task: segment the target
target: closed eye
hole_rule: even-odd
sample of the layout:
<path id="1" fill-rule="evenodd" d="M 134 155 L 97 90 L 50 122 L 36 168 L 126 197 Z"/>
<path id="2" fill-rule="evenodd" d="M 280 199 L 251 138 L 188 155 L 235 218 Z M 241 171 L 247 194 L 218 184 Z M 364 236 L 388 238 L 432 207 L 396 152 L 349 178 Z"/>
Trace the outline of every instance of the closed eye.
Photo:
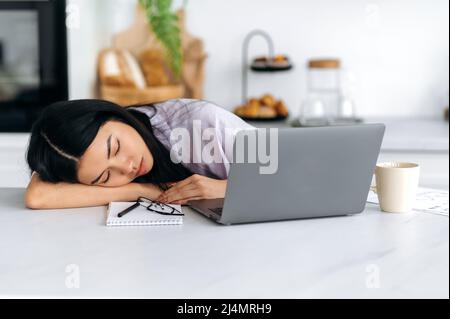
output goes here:
<path id="1" fill-rule="evenodd" d="M 110 177 L 110 170 L 109 172 L 108 170 L 106 179 L 102 182 L 103 184 L 107 183 Z"/>
<path id="2" fill-rule="evenodd" d="M 103 184 L 107 183 L 109 181 L 111 173 L 109 172 L 111 171 L 107 171 L 107 175 L 106 179 L 101 183 Z M 117 149 L 115 153 L 114 154 L 115 157 L 119 152 L 120 150 L 120 142 L 117 138 Z"/>

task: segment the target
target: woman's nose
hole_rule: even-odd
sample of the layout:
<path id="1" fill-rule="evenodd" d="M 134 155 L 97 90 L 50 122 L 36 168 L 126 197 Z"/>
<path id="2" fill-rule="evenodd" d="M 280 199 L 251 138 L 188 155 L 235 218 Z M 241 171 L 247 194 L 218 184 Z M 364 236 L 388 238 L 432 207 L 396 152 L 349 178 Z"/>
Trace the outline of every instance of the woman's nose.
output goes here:
<path id="1" fill-rule="evenodd" d="M 121 160 L 117 160 L 114 166 L 116 167 L 116 169 L 120 171 L 123 175 L 127 175 L 131 177 L 134 176 L 138 168 L 136 166 L 133 162 L 132 160 L 127 159 L 123 159 Z"/>

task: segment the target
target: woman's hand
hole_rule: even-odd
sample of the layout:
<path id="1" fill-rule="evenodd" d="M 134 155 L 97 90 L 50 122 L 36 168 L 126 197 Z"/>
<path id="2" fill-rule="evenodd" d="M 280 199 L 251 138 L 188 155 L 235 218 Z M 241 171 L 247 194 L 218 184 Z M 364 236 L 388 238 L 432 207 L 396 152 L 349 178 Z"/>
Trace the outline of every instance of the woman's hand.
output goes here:
<path id="1" fill-rule="evenodd" d="M 135 192 L 136 196 L 136 200 L 139 197 L 145 197 L 152 200 L 157 198 L 162 194 L 162 190 L 157 186 L 153 184 L 149 183 L 131 183 L 130 186 L 134 188 L 135 187 L 137 188 Z"/>
<path id="2" fill-rule="evenodd" d="M 176 183 L 171 184 L 171 187 L 160 195 L 157 200 L 164 203 L 185 204 L 191 200 L 224 198 L 227 184 L 227 180 L 219 180 L 206 177 L 198 174 L 194 174 L 186 179 Z"/>

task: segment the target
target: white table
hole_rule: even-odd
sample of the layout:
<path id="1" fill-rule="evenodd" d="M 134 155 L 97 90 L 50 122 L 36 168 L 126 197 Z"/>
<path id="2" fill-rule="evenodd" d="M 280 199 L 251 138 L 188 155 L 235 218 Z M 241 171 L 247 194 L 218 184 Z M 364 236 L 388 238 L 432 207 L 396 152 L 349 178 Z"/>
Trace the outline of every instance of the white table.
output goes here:
<path id="1" fill-rule="evenodd" d="M 31 211 L 23 207 L 23 189 L 0 189 L 0 297 L 31 297 L 138 297 L 161 298 L 259 298 L 346 297 L 366 298 L 428 297 L 449 298 L 449 217 L 414 212 L 403 214 L 380 213 L 377 207 L 370 204 L 362 214 L 355 216 L 227 226 L 220 226 L 187 208 L 184 226 L 129 228 L 108 228 L 104 226 L 106 209 L 102 207 L 53 211 Z"/>

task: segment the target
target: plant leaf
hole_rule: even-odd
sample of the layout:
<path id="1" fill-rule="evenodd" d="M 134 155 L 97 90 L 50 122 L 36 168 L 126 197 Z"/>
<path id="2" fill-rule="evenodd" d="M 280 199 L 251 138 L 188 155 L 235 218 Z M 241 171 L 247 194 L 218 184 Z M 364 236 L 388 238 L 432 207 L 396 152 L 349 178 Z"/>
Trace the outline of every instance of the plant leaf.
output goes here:
<path id="1" fill-rule="evenodd" d="M 180 78 L 182 72 L 183 58 L 181 36 L 181 32 L 178 23 L 178 17 L 175 13 L 171 11 L 172 0 L 140 0 L 140 3 L 144 9 L 150 25 L 154 33 L 165 49 L 165 54 L 167 62 L 177 78 Z"/>

